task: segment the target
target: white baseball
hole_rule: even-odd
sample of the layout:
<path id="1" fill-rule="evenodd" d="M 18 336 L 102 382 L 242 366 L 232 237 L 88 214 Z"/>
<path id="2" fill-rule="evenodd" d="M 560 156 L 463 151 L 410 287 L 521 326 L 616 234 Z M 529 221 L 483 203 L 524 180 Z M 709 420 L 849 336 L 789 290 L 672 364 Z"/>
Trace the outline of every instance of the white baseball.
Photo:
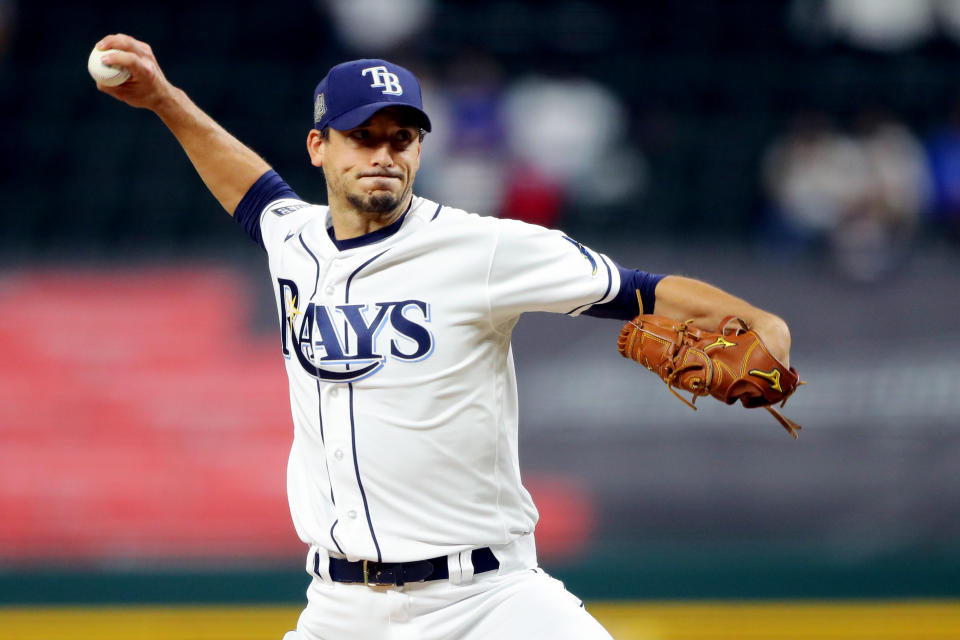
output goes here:
<path id="1" fill-rule="evenodd" d="M 102 57 L 113 52 L 119 52 L 118 49 L 101 50 L 95 47 L 90 54 L 88 61 L 88 70 L 91 76 L 99 83 L 106 86 L 117 86 L 129 79 L 130 75 L 129 71 L 124 68 L 106 65 L 102 61 Z"/>

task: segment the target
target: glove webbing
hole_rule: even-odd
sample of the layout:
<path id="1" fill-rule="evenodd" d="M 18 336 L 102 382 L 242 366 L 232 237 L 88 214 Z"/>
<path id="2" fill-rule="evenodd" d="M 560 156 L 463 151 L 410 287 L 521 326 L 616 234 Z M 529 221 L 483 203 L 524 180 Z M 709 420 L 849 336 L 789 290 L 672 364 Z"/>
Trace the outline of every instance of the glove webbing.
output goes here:
<path id="1" fill-rule="evenodd" d="M 690 319 L 683 322 L 677 330 L 678 338 L 671 355 L 672 370 L 666 378 L 662 378 L 670 392 L 677 398 L 693 410 L 697 410 L 695 404 L 697 397 L 709 394 L 709 383 L 713 378 L 713 362 L 708 356 L 704 356 L 707 372 L 707 381 L 695 389 L 688 389 L 693 396 L 689 401 L 675 389 L 682 388 L 674 384 L 676 378 L 687 369 L 698 366 L 692 363 L 686 367 L 675 367 L 675 360 L 689 327 L 695 320 Z M 782 414 L 778 409 L 771 406 L 763 407 L 781 424 L 794 439 L 798 439 L 798 432 L 802 427 Z M 730 322 L 736 320 L 745 331 L 750 330 L 747 324 L 743 319 L 733 316 L 729 316 L 722 321 L 723 333 Z M 639 290 L 636 291 L 639 315 L 643 315 L 643 303 Z M 629 322 L 637 329 L 637 333 L 652 335 L 631 319 Z M 645 355 L 643 363 L 649 370 L 653 370 Z M 779 404 L 779 408 L 784 408 L 789 395 Z M 797 386 L 804 385 L 806 381 L 799 381 Z M 630 345 L 632 351 L 633 336 Z"/>

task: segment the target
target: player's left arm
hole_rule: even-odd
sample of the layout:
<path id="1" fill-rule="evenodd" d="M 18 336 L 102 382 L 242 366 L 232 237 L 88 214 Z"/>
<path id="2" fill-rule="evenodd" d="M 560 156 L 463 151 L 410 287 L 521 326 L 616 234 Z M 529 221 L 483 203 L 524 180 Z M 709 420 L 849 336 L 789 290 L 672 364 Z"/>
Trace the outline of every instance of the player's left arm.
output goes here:
<path id="1" fill-rule="evenodd" d="M 776 315 L 752 305 L 744 300 L 702 281 L 681 276 L 672 275 L 662 278 L 657 284 L 655 290 L 656 314 L 683 321 L 692 320 L 694 326 L 714 331 L 724 318 L 732 315 L 742 318 L 760 337 L 772 355 L 788 366 L 791 341 L 789 327 L 783 319 Z"/>

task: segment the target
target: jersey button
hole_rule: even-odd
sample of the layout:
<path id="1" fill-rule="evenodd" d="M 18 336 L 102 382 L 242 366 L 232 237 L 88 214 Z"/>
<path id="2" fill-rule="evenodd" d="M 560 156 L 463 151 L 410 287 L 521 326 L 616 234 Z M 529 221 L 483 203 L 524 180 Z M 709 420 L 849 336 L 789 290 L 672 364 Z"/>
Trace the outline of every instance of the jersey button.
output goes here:
<path id="1" fill-rule="evenodd" d="M 348 518 L 352 519 L 356 519 L 357 517 L 357 512 L 354 510 L 349 510 L 347 514 Z"/>
<path id="2" fill-rule="evenodd" d="M 326 294 L 331 295 L 334 293 L 334 287 L 332 286 L 328 286 L 327 288 L 326 286 L 325 292 Z"/>
<path id="3" fill-rule="evenodd" d="M 336 397 L 338 394 L 338 389 L 339 388 L 335 387 L 331 389 L 330 394 L 331 397 Z"/>
<path id="4" fill-rule="evenodd" d="M 335 459 L 338 461 L 342 461 L 344 457 L 344 453 L 341 449 L 337 449 L 334 454 Z"/>

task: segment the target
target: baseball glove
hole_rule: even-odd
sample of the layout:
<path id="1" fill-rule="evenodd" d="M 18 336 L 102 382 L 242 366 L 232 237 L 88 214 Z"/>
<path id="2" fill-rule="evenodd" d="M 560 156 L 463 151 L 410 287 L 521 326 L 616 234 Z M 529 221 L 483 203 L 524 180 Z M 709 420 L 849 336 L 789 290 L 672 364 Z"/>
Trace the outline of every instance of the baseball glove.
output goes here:
<path id="1" fill-rule="evenodd" d="M 782 407 L 786 400 L 802 384 L 795 369 L 786 367 L 769 352 L 758 335 L 741 318 L 730 316 L 722 321 L 715 333 L 692 327 L 691 321 L 682 322 L 651 314 L 643 314 L 641 306 L 641 315 L 623 325 L 618 342 L 618 351 L 625 357 L 635 360 L 660 376 L 673 394 L 694 409 L 697 397 L 708 394 L 728 404 L 739 401 L 747 408 L 765 407 L 796 440 L 801 427 L 781 414 L 773 405 L 778 404 Z M 686 400 L 675 389 L 692 392 L 692 400 Z"/>

